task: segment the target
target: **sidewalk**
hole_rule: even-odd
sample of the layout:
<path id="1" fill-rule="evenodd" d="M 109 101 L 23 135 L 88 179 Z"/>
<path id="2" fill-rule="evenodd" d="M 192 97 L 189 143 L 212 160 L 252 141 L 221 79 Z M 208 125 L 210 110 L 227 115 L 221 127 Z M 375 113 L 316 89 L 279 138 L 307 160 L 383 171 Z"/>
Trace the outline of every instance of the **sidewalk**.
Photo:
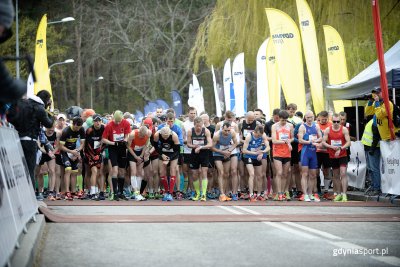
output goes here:
<path id="1" fill-rule="evenodd" d="M 393 198 L 393 195 L 389 195 L 387 196 L 384 194 L 379 195 L 381 196 L 372 196 L 364 195 L 366 194 L 362 191 L 348 191 L 347 193 L 349 200 L 360 201 L 366 201 L 364 202 L 370 201 L 386 203 L 391 203 L 395 205 L 400 205 L 400 200 L 399 198 L 391 199 L 392 196 Z"/>

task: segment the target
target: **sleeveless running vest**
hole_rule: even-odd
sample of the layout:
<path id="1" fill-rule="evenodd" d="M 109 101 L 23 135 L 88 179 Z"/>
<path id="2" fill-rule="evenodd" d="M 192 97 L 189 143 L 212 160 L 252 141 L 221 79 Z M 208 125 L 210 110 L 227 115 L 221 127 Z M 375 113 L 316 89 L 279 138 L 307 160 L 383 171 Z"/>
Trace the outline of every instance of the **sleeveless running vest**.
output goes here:
<path id="1" fill-rule="evenodd" d="M 263 139 L 261 135 L 259 138 L 255 138 L 253 134 L 254 133 L 250 133 L 251 135 L 251 139 L 248 146 L 247 150 L 254 152 L 255 152 L 262 149 L 263 143 Z M 244 154 L 244 158 L 249 158 L 256 159 L 257 157 L 257 155 Z"/>
<path id="2" fill-rule="evenodd" d="M 343 126 L 340 126 L 340 128 L 338 131 L 334 131 L 332 126 L 330 126 L 329 129 L 328 140 L 328 144 L 333 145 L 331 146 L 336 146 L 340 147 L 343 146 L 346 142 L 343 132 Z M 335 152 L 333 149 L 328 148 L 329 156 L 331 158 L 336 158 L 335 155 L 336 150 Z M 339 154 L 338 158 L 347 156 L 347 152 L 346 149 L 342 149 Z"/>
<path id="3" fill-rule="evenodd" d="M 289 147 L 286 143 L 284 144 L 273 144 L 273 156 L 275 157 L 290 158 L 291 156 L 291 151 L 289 151 Z M 284 124 L 286 125 L 282 126 L 278 123 L 276 129 L 276 134 L 277 140 L 281 141 L 289 139 L 291 139 L 290 127 L 289 124 Z"/>
<path id="4" fill-rule="evenodd" d="M 232 135 L 231 133 L 226 137 L 223 136 L 222 132 L 220 132 L 219 137 L 219 141 L 216 145 L 215 147 L 218 149 L 222 150 L 226 150 L 229 149 L 230 145 L 231 145 Z M 223 155 L 217 152 L 213 152 L 213 156 L 223 156 Z"/>

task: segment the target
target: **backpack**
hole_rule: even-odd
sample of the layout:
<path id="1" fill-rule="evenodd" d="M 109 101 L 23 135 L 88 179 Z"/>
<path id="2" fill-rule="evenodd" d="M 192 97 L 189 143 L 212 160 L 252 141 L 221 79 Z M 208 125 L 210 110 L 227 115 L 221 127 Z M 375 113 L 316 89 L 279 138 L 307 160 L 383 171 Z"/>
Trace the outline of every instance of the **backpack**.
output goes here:
<path id="1" fill-rule="evenodd" d="M 400 127 L 400 108 L 395 104 L 393 104 L 393 109 L 392 120 L 395 127 L 398 128 Z"/>
<path id="2" fill-rule="evenodd" d="M 31 99 L 19 99 L 11 105 L 7 112 L 7 121 L 14 125 L 16 129 L 20 132 L 24 132 L 29 131 L 31 127 L 31 123 L 27 123 L 35 112 L 36 110 L 36 105 L 33 104 Z"/>

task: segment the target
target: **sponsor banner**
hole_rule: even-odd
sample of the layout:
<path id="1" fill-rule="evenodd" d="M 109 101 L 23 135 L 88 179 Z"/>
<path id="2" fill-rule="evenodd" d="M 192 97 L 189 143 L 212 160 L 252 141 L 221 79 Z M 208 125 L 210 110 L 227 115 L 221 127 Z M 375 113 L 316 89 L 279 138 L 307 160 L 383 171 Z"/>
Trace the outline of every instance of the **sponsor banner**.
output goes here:
<path id="1" fill-rule="evenodd" d="M 180 94 L 177 90 L 173 90 L 171 91 L 172 105 L 173 109 L 175 110 L 176 116 L 177 117 L 181 116 L 183 114 L 183 110 L 182 101 Z"/>
<path id="2" fill-rule="evenodd" d="M 273 109 L 280 108 L 281 104 L 281 86 L 280 84 L 277 63 L 275 53 L 275 49 L 271 38 L 270 37 L 267 46 L 267 79 L 268 83 L 269 105 L 269 111 L 272 117 Z M 267 117 L 268 120 L 271 117 Z"/>
<path id="3" fill-rule="evenodd" d="M 164 110 L 168 109 L 169 107 L 168 103 L 164 100 L 160 99 L 156 99 L 158 100 L 155 100 L 155 102 L 158 106 L 159 107 L 160 107 Z"/>
<path id="4" fill-rule="evenodd" d="M 381 189 L 383 193 L 388 194 L 400 195 L 400 140 L 390 141 L 391 142 L 380 141 L 381 157 Z"/>
<path id="5" fill-rule="evenodd" d="M 268 120 L 271 116 L 270 109 L 270 105 L 268 89 L 267 68 L 267 46 L 269 39 L 268 37 L 261 45 L 258 51 L 256 61 L 257 59 L 257 108 L 262 109 Z"/>
<path id="6" fill-rule="evenodd" d="M 229 57 L 226 61 L 224 66 L 223 77 L 224 95 L 225 111 L 230 110 L 232 110 L 231 101 L 231 94 L 232 96 L 231 90 L 232 84 L 231 86 L 232 81 L 231 66 Z M 234 103 L 234 99 L 233 97 L 233 101 Z"/>
<path id="7" fill-rule="evenodd" d="M 191 86 L 189 86 L 189 92 L 188 105 L 192 107 L 195 107 L 197 111 L 197 114 L 199 114 L 205 111 L 204 104 L 203 90 L 202 86 L 201 88 L 197 77 L 194 73 L 193 75 L 193 85 Z"/>
<path id="8" fill-rule="evenodd" d="M 231 109 L 235 111 L 236 117 L 239 117 L 244 116 L 247 111 L 246 108 L 247 97 L 246 93 L 245 76 L 244 53 L 239 53 L 236 57 L 233 62 L 232 67 L 232 75 L 234 91 L 235 101 L 235 107 Z"/>
<path id="9" fill-rule="evenodd" d="M 367 166 L 365 154 L 364 147 L 360 140 L 355 142 L 351 142 L 350 152 L 351 152 L 347 170 L 348 180 L 348 185 L 360 189 L 364 189 L 367 169 Z"/>
<path id="10" fill-rule="evenodd" d="M 297 25 L 289 15 L 277 9 L 267 8 L 265 9 L 267 16 L 271 38 L 274 46 L 280 80 L 284 94 L 287 103 L 296 103 L 298 110 L 305 111 L 307 110 L 304 80 L 304 75 L 301 44 L 300 35 Z"/>
<path id="11" fill-rule="evenodd" d="M 13 129 L 2 127 L 0 130 L 0 215 L 0 234 L 1 238 L 0 245 L 0 263 L 3 267 L 3 260 L 7 260 L 13 251 L 19 235 L 23 230 L 26 224 L 33 216 L 37 211 L 38 207 L 31 180 L 17 132 Z"/>
<path id="12" fill-rule="evenodd" d="M 220 100 L 217 85 L 214 69 L 212 64 L 211 71 L 212 69 L 212 75 L 213 83 L 214 93 L 216 109 L 216 115 L 219 117 L 223 116 L 222 115 Z"/>

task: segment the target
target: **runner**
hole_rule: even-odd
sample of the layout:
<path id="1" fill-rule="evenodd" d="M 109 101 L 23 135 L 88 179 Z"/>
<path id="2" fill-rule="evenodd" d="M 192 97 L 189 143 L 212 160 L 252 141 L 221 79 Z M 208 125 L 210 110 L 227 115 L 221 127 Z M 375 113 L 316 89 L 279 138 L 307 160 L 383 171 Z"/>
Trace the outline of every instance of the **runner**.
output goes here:
<path id="1" fill-rule="evenodd" d="M 99 114 L 95 114 L 92 116 L 93 120 L 93 126 L 89 127 L 86 131 L 86 138 L 84 154 L 87 162 L 90 176 L 90 187 L 89 198 L 93 200 L 105 200 L 104 189 L 103 163 L 103 153 L 104 147 L 102 143 L 102 136 L 105 128 L 102 124 L 102 119 Z M 99 194 L 100 195 L 96 196 L 97 190 L 99 190 Z"/>
<path id="2" fill-rule="evenodd" d="M 55 182 L 56 200 L 61 200 L 62 196 L 60 192 L 60 189 L 64 189 L 65 188 L 64 183 L 64 170 L 63 163 L 61 158 L 61 154 L 59 144 L 60 138 L 62 134 L 63 129 L 68 126 L 67 125 L 67 118 L 65 114 L 60 113 L 57 117 L 56 126 L 55 125 L 56 138 L 55 145 L 57 148 L 54 152 L 56 158 L 55 163 L 56 163 L 55 168 L 55 175 L 56 177 Z"/>
<path id="3" fill-rule="evenodd" d="M 350 146 L 351 142 L 349 134 L 348 129 L 340 124 L 340 118 L 339 114 L 335 113 L 332 118 L 333 125 L 325 130 L 324 134 L 323 141 L 324 146 L 328 148 L 329 156 L 332 163 L 333 175 L 333 181 L 337 180 L 340 185 L 338 189 L 337 194 L 334 200 L 336 202 L 342 201 L 343 202 L 347 202 L 347 189 L 348 185 L 347 170 L 347 153 L 346 148 Z"/>
<path id="4" fill-rule="evenodd" d="M 157 145 L 156 146 L 157 151 L 159 154 L 159 160 L 160 180 L 164 187 L 165 192 L 162 201 L 174 201 L 172 196 L 174 189 L 176 179 L 177 167 L 177 163 L 180 151 L 180 145 L 179 139 L 176 133 L 174 132 L 167 126 L 156 132 L 154 136 L 154 141 Z M 167 173 L 167 169 L 168 165 L 170 168 L 170 177 L 169 184 L 168 186 Z"/>
<path id="5" fill-rule="evenodd" d="M 233 130 L 230 122 L 226 121 L 227 122 L 223 122 L 221 129 L 214 134 L 213 141 L 213 145 L 212 149 L 213 153 L 214 161 L 218 171 L 218 181 L 220 193 L 219 200 L 221 202 L 233 200 L 236 201 L 238 200 L 237 189 L 237 178 L 236 183 L 232 181 L 234 185 L 232 198 L 226 196 L 225 192 L 225 186 L 224 184 L 229 182 L 229 172 L 231 168 L 231 159 L 237 156 L 232 155 L 232 151 L 236 148 L 237 144 L 236 132 Z"/>
<path id="6" fill-rule="evenodd" d="M 146 200 L 141 194 L 142 185 L 142 181 L 144 177 L 144 168 L 148 167 L 150 163 L 149 157 L 147 155 L 147 161 L 145 161 L 145 154 L 148 153 L 148 145 L 152 134 L 151 130 L 144 125 L 137 129 L 136 129 L 130 133 L 128 140 L 128 160 L 130 168 L 131 176 L 131 185 L 133 190 L 133 194 L 132 199 L 135 199 L 137 201 L 141 201 Z M 148 177 L 146 176 L 143 185 L 147 184 Z"/>
<path id="7" fill-rule="evenodd" d="M 254 130 L 247 135 L 243 146 L 244 162 L 246 164 L 246 168 L 249 174 L 249 182 L 248 180 L 250 198 L 248 199 L 252 202 L 259 200 L 266 200 L 262 197 L 261 199 L 262 173 L 262 161 L 263 155 L 269 151 L 269 145 L 267 137 L 265 133 L 262 125 L 258 125 Z M 254 194 L 254 184 L 257 191 L 257 195 Z M 254 182 L 255 179 L 258 182 Z"/>
<path id="8" fill-rule="evenodd" d="M 207 189 L 208 181 L 207 177 L 209 162 L 209 151 L 212 146 L 212 142 L 211 135 L 210 131 L 204 127 L 203 119 L 200 117 L 196 117 L 194 120 L 194 127 L 187 132 L 187 146 L 192 149 L 191 153 L 190 162 L 189 166 L 192 171 L 193 185 L 196 193 L 192 200 L 196 201 L 200 199 L 202 201 L 206 201 Z M 200 183 L 202 189 L 200 195 Z"/>
<path id="9" fill-rule="evenodd" d="M 291 144 L 293 141 L 294 132 L 293 125 L 287 122 L 289 115 L 286 110 L 281 110 L 279 113 L 279 117 L 280 121 L 272 126 L 271 130 L 272 134 L 273 152 L 274 164 L 276 172 L 275 177 L 277 185 L 277 194 L 274 200 L 284 201 L 284 192 L 288 177 L 288 173 L 290 165 L 291 157 L 291 152 L 292 148 Z"/>
<path id="10" fill-rule="evenodd" d="M 192 150 L 187 144 L 187 134 L 194 126 L 194 120 L 196 117 L 197 113 L 196 108 L 192 107 L 189 107 L 187 116 L 189 117 L 187 119 L 183 124 L 184 129 L 183 133 L 184 143 L 183 150 L 184 148 L 183 155 L 183 161 L 182 168 L 184 177 L 185 178 L 183 179 L 188 181 L 188 186 L 192 189 L 194 189 L 194 188 L 193 180 L 189 172 L 189 167 L 191 158 Z M 195 190 L 191 191 L 195 194 Z"/>
<path id="11" fill-rule="evenodd" d="M 305 116 L 306 122 L 302 124 L 299 129 L 298 138 L 299 142 L 302 146 L 301 151 L 301 155 L 300 159 L 302 172 L 301 180 L 302 190 L 303 194 L 300 196 L 299 200 L 308 202 L 312 200 L 319 202 L 320 200 L 319 196 L 316 191 L 313 193 L 316 182 L 316 174 L 318 167 L 318 163 L 316 151 L 316 145 L 322 141 L 322 134 L 318 125 L 314 121 L 314 115 L 312 111 L 306 111 Z"/>
<path id="12" fill-rule="evenodd" d="M 129 122 L 123 118 L 123 114 L 120 110 L 116 110 L 113 116 L 113 120 L 107 124 L 103 133 L 102 140 L 103 143 L 108 145 L 109 160 L 111 161 L 112 170 L 111 171 L 111 177 L 113 190 L 113 194 L 111 194 L 110 200 L 119 201 L 120 198 L 124 200 L 128 200 L 123 193 L 125 179 L 124 178 L 125 174 L 125 170 L 127 163 L 127 140 L 131 130 Z"/>
<path id="13" fill-rule="evenodd" d="M 60 138 L 60 148 L 63 165 L 65 169 L 64 179 L 65 193 L 65 199 L 71 201 L 73 200 L 71 190 L 74 195 L 76 191 L 76 180 L 79 166 L 78 166 L 81 159 L 80 151 L 82 151 L 84 147 L 85 141 L 85 132 L 82 126 L 83 120 L 79 117 L 75 117 L 72 121 L 72 125 L 64 129 Z M 77 142 L 80 141 L 80 145 L 77 149 Z"/>
<path id="14" fill-rule="evenodd" d="M 267 122 L 266 123 L 264 127 L 264 131 L 268 137 L 270 149 L 268 160 L 268 164 L 271 168 L 268 168 L 269 172 L 269 174 L 267 177 L 267 197 L 273 197 L 272 192 L 277 192 L 276 184 L 276 180 L 274 176 L 276 173 L 275 168 L 273 162 L 273 155 L 272 134 L 272 125 L 280 121 L 279 116 L 280 109 L 274 109 L 273 111 L 272 118 Z"/>

